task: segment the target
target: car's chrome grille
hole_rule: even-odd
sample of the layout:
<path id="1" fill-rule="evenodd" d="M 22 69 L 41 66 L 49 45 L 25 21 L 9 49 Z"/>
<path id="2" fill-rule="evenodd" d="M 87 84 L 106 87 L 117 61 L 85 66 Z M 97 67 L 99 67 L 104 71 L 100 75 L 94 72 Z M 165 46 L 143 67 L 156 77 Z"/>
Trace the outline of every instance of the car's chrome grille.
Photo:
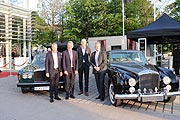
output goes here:
<path id="1" fill-rule="evenodd" d="M 153 74 L 144 74 L 140 75 L 139 86 L 139 87 L 142 91 L 145 87 L 147 90 L 152 89 L 154 92 L 154 89 L 155 87 L 160 88 L 158 87 L 159 85 L 159 75 L 157 74 L 151 73 Z"/>
<path id="2" fill-rule="evenodd" d="M 38 71 L 34 72 L 34 81 L 46 81 L 45 72 L 46 71 Z"/>

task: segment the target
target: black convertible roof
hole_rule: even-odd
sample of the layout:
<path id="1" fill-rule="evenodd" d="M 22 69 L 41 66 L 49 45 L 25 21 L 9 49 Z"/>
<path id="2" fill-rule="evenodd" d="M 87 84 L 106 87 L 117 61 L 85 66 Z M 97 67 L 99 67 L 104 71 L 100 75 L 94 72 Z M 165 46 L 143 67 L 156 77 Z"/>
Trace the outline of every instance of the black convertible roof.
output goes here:
<path id="1" fill-rule="evenodd" d="M 133 40 L 137 41 L 139 37 L 140 38 L 147 38 L 147 42 L 150 43 L 175 43 L 180 42 L 180 22 L 170 17 L 165 13 L 161 16 L 161 17 L 152 23 L 147 26 L 144 27 L 144 28 L 132 31 L 127 34 L 127 38 Z"/>

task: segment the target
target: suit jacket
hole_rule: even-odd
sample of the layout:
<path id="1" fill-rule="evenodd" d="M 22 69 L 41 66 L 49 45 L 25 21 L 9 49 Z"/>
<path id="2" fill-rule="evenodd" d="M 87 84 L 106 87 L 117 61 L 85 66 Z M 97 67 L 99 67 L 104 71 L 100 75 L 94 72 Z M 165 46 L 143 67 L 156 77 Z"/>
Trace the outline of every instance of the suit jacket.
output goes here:
<path id="1" fill-rule="evenodd" d="M 95 55 L 96 51 L 92 53 L 91 56 L 91 65 L 93 66 L 93 73 L 101 72 L 107 70 L 107 56 L 105 51 L 101 51 L 99 52 L 98 63 L 98 67 L 100 67 L 100 71 L 96 71 L 94 68 L 96 66 L 95 59 Z"/>
<path id="2" fill-rule="evenodd" d="M 178 48 L 174 50 L 172 54 L 173 56 L 173 61 L 175 61 L 176 63 L 176 61 L 180 62 L 180 49 Z"/>
<path id="3" fill-rule="evenodd" d="M 78 67 L 81 68 L 83 64 L 83 60 L 84 60 L 86 65 L 89 66 L 90 66 L 90 59 L 91 51 L 89 47 L 86 47 L 84 56 L 82 50 L 82 49 L 80 46 L 78 49 L 77 47 L 78 59 Z"/>
<path id="4" fill-rule="evenodd" d="M 73 59 L 72 63 L 74 68 L 74 71 L 72 71 L 71 64 L 70 56 L 68 50 L 65 50 L 65 52 L 64 50 L 62 54 L 63 58 L 62 56 L 63 62 L 63 70 L 68 72 L 68 73 L 76 71 L 78 71 L 78 56 L 76 51 L 72 50 L 73 54 Z"/>
<path id="5" fill-rule="evenodd" d="M 48 74 L 49 72 L 50 76 L 53 71 L 54 67 L 54 62 L 52 54 L 52 52 L 48 52 L 50 53 L 46 53 L 45 67 L 46 74 L 47 72 Z M 61 72 L 62 72 L 61 58 L 61 55 L 58 51 L 57 55 L 58 59 L 58 71 Z"/>

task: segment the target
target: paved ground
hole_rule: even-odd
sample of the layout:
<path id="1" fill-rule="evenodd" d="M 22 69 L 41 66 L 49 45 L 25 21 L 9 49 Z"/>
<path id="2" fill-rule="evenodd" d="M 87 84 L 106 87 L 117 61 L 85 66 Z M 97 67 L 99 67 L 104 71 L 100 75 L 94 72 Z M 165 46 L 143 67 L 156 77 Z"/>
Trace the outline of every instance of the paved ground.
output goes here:
<path id="1" fill-rule="evenodd" d="M 155 107 L 156 103 L 151 103 L 150 105 L 146 104 L 134 103 L 134 101 L 124 101 L 124 104 L 120 105 L 119 107 L 115 107 L 111 105 L 109 101 L 107 96 L 104 102 L 94 99 L 98 96 L 95 84 L 94 76 L 91 75 L 90 78 L 89 92 L 90 96 L 87 97 L 83 95 L 77 95 L 78 91 L 78 81 L 76 76 L 76 84 L 75 93 L 76 99 L 65 100 L 63 91 L 59 94 L 63 100 L 59 101 L 55 101 L 54 103 L 49 103 L 49 93 L 45 91 L 38 92 L 32 93 L 22 94 L 20 88 L 16 88 L 17 78 L 18 77 L 14 76 L 4 78 L 0 78 L 0 120 L 84 120 L 120 120 L 118 119 L 125 120 L 125 119 L 132 120 L 144 120 L 142 119 L 151 120 L 179 120 L 180 116 L 180 99 L 178 96 L 174 102 L 173 111 L 172 115 L 172 104 L 166 104 L 163 113 L 163 103 L 158 103 L 155 111 Z"/>

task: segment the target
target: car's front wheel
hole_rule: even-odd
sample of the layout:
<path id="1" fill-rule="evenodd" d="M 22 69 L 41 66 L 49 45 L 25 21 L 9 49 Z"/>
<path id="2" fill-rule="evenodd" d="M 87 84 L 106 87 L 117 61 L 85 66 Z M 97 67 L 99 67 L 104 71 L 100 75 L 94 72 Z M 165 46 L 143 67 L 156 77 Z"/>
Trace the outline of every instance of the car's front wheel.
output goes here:
<path id="1" fill-rule="evenodd" d="M 28 93 L 30 89 L 26 87 L 21 87 L 21 90 L 23 94 Z"/>
<path id="2" fill-rule="evenodd" d="M 123 101 L 119 99 L 115 99 L 115 94 L 114 87 L 113 83 L 110 83 L 109 88 L 109 97 L 111 104 L 115 106 L 119 106 L 121 103 Z"/>

